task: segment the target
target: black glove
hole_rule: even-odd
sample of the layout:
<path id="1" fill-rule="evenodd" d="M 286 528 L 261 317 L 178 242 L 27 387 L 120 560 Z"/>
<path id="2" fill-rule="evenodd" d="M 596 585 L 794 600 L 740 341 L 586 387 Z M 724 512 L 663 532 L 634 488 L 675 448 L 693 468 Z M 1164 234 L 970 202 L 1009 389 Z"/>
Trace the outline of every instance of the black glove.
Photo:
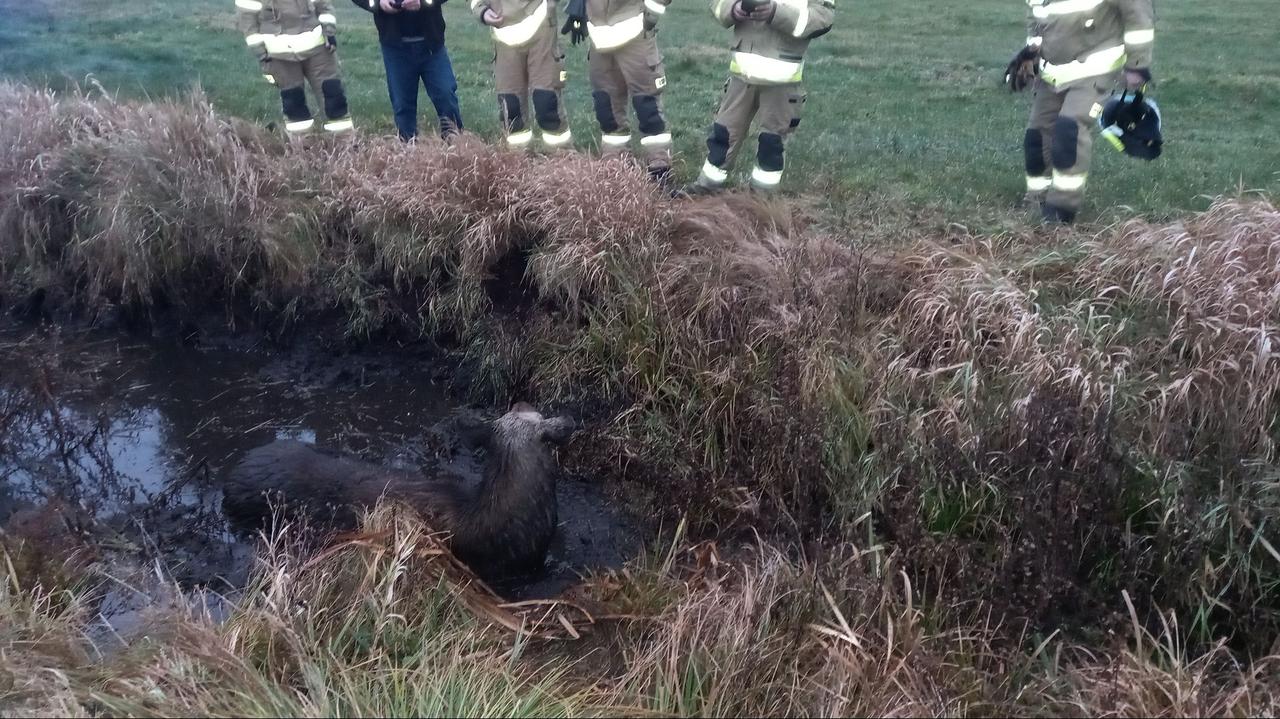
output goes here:
<path id="1" fill-rule="evenodd" d="M 575 46 L 587 38 L 587 31 L 586 0 L 570 0 L 566 11 L 567 19 L 560 33 L 570 35 L 571 44 Z"/>
<path id="2" fill-rule="evenodd" d="M 337 43 L 336 36 L 332 35 L 328 35 L 326 38 L 326 42 L 328 47 L 330 51 L 336 51 L 337 47 Z"/>
<path id="3" fill-rule="evenodd" d="M 1020 50 L 1007 67 L 1005 77 L 1005 83 L 1009 88 L 1011 92 L 1021 92 L 1031 85 L 1039 73 L 1039 49 L 1027 46 Z"/>

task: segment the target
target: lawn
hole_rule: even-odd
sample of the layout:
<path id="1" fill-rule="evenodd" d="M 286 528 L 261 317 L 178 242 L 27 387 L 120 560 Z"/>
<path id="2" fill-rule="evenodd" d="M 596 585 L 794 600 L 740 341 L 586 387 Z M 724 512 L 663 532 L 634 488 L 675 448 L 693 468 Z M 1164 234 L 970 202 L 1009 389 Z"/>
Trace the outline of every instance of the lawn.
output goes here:
<path id="1" fill-rule="evenodd" d="M 841 3 L 834 31 L 814 43 L 806 78 L 809 113 L 790 147 L 787 189 L 832 197 L 873 196 L 879 203 L 933 205 L 951 220 L 967 222 L 1004 215 L 1021 193 L 1020 140 L 1029 98 L 1011 96 L 998 85 L 1005 63 L 1023 36 L 1021 3 L 1011 0 L 977 0 L 961 3 L 904 3 L 892 0 Z M 1134 163 L 1101 148 L 1093 176 L 1090 218 L 1115 219 L 1135 212 L 1157 218 L 1206 206 L 1208 196 L 1280 188 L 1280 147 L 1274 141 L 1274 118 L 1280 111 L 1280 77 L 1263 71 L 1274 64 L 1275 28 L 1257 19 L 1271 16 L 1272 0 L 1240 0 L 1212 5 L 1176 0 L 1161 3 L 1155 72 L 1168 132 L 1166 155 L 1154 164 Z M 266 122 L 278 119 L 278 99 L 261 79 L 235 31 L 233 3 L 154 3 L 131 0 L 76 5 L 0 0 L 6 18 L 0 29 L 0 74 L 59 87 L 92 81 L 126 96 L 157 97 L 178 94 L 200 85 L 222 111 Z M 670 82 L 665 101 L 683 176 L 690 177 L 702 163 L 703 141 L 726 73 L 728 33 L 713 22 L 703 2 L 676 2 L 659 30 Z M 492 44 L 486 31 L 472 19 L 463 0 L 447 3 L 448 43 L 459 80 L 464 119 L 470 129 L 492 138 L 499 132 L 491 79 Z M 343 69 L 357 119 L 365 131 L 388 133 L 392 128 L 372 19 L 349 3 L 338 2 Z M 598 143 L 586 77 L 586 49 L 565 43 L 571 73 L 567 100 L 579 149 L 594 150 Z M 737 170 L 749 170 L 749 152 Z"/>

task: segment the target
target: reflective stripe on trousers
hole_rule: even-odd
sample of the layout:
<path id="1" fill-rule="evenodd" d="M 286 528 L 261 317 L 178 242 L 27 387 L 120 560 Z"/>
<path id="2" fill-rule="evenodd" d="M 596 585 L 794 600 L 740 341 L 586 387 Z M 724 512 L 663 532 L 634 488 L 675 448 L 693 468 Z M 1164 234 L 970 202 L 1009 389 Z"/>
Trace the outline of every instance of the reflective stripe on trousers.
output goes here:
<path id="1" fill-rule="evenodd" d="M 323 127 L 327 132 L 338 133 L 348 131 L 354 129 L 354 124 L 352 118 L 344 118 L 342 119 L 326 122 Z"/>
<path id="2" fill-rule="evenodd" d="M 772 189 L 776 187 L 780 184 L 783 174 L 783 170 L 773 171 L 766 171 L 757 166 L 753 170 L 751 180 L 752 184 L 758 187 L 768 189 Z"/>
<path id="3" fill-rule="evenodd" d="M 517 147 L 522 147 L 527 145 L 533 140 L 533 133 L 532 129 L 526 129 L 507 135 L 507 142 L 510 146 Z"/>
<path id="4" fill-rule="evenodd" d="M 711 186 L 719 186 L 724 184 L 728 178 L 728 172 L 706 161 L 700 174 L 698 183 Z"/>
<path id="5" fill-rule="evenodd" d="M 572 132 L 567 129 L 559 133 L 549 133 L 544 131 L 542 134 L 542 140 L 544 144 L 550 147 L 561 147 L 566 145 L 572 140 Z"/>
<path id="6" fill-rule="evenodd" d="M 1087 180 L 1087 173 L 1075 175 L 1063 173 L 1056 169 L 1053 171 L 1052 184 L 1052 188 L 1059 191 L 1066 192 L 1080 192 L 1085 187 Z"/>

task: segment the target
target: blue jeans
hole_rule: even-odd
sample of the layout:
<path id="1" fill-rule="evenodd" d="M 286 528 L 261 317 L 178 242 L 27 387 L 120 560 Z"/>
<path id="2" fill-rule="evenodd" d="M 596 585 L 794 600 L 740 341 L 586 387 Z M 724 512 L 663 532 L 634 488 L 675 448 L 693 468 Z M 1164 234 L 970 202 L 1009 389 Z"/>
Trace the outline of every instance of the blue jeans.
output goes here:
<path id="1" fill-rule="evenodd" d="M 457 82 L 446 48 L 442 45 L 435 51 L 430 50 L 426 42 L 381 43 L 389 94 L 396 124 L 400 137 L 405 140 L 415 137 L 417 130 L 418 82 L 422 82 L 439 118 L 442 135 L 461 130 L 463 126 L 457 94 Z"/>

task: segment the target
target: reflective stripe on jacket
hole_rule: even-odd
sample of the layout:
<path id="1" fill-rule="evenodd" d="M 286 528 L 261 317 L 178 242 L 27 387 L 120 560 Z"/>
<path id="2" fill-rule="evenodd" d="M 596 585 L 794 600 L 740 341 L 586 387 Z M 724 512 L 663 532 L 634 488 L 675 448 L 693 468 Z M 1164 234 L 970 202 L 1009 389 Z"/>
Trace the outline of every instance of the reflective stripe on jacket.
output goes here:
<path id="1" fill-rule="evenodd" d="M 496 42 L 511 47 L 519 47 L 530 43 L 540 28 L 547 24 L 552 10 L 550 4 L 555 0 L 470 0 L 470 7 L 474 15 L 483 22 L 484 11 L 491 9 L 503 17 L 503 24 L 499 27 L 490 27 Z"/>
<path id="2" fill-rule="evenodd" d="M 733 58 L 730 71 L 751 84 L 785 84 L 802 81 L 804 57 L 810 41 L 830 31 L 834 21 L 835 0 L 775 0 L 775 13 L 768 22 L 747 21 L 738 23 L 733 17 L 732 10 L 736 0 L 712 0 L 712 13 L 721 24 L 734 30 Z"/>
<path id="3" fill-rule="evenodd" d="M 1072 83 L 1113 73 L 1124 67 L 1135 70 L 1145 70 L 1150 68 L 1155 34 L 1153 0 L 1028 0 L 1028 45 L 1041 48 L 1041 77 L 1052 86 L 1061 87 Z"/>
<path id="4" fill-rule="evenodd" d="M 621 47 L 642 35 L 647 27 L 653 27 L 665 12 L 672 0 L 586 0 L 588 34 L 594 49 L 607 52 Z"/>
<path id="5" fill-rule="evenodd" d="M 266 55 L 273 59 L 297 61 L 311 56 L 326 44 L 326 37 L 336 33 L 336 19 L 331 0 L 233 0 L 237 11 L 237 24 L 250 51 L 259 56 Z"/>

